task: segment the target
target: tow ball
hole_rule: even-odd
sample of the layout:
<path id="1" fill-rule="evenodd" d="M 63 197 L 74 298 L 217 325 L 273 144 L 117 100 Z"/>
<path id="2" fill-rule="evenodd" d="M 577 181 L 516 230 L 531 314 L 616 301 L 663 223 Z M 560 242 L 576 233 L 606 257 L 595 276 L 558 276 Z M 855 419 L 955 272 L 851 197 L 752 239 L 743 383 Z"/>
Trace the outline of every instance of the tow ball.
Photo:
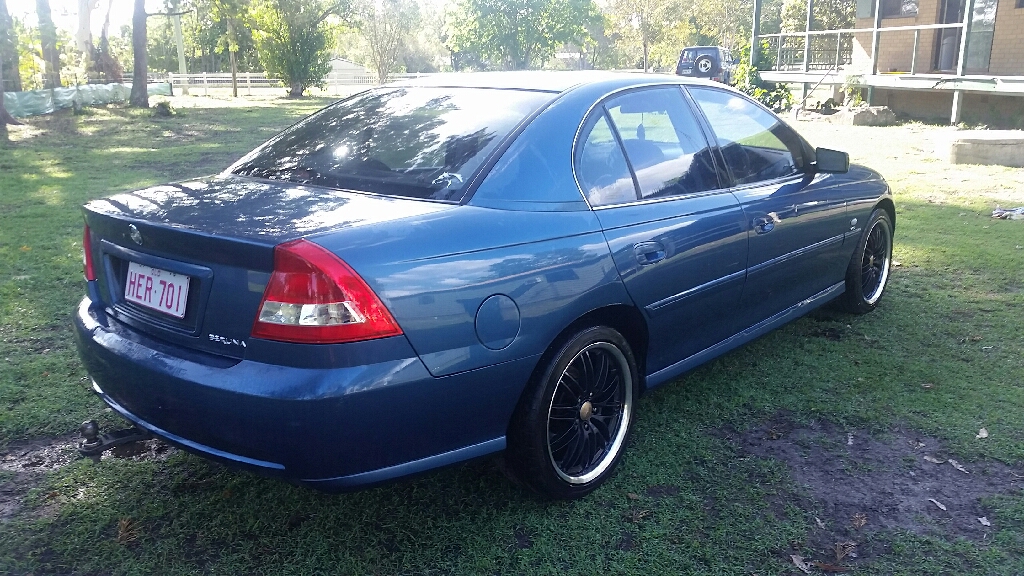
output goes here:
<path id="1" fill-rule="evenodd" d="M 82 456 L 91 458 L 94 462 L 99 462 L 102 453 L 113 448 L 139 441 L 143 441 L 152 438 L 151 433 L 134 426 L 129 428 L 112 431 L 101 434 L 99 425 L 94 419 L 82 424 L 79 429 L 83 439 L 79 444 L 78 451 Z"/>

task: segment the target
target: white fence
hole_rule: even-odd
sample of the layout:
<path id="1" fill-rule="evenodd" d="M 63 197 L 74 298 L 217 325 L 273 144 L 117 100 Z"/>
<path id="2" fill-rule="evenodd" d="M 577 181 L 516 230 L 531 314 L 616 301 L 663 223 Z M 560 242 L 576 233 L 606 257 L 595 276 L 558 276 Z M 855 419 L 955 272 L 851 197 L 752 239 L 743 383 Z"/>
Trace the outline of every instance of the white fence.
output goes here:
<path id="1" fill-rule="evenodd" d="M 178 74 L 168 74 L 168 80 L 175 87 L 192 94 L 201 94 L 207 97 L 212 92 L 216 94 L 231 89 L 232 83 L 231 73 L 201 73 L 184 75 Z M 286 86 L 280 78 L 268 77 L 266 73 L 239 72 L 237 76 L 239 94 L 252 95 L 254 89 L 278 88 Z M 352 72 L 354 73 L 332 73 L 324 80 L 328 87 L 358 85 L 370 85 L 377 84 L 377 77 L 372 74 Z"/>
<path id="2" fill-rule="evenodd" d="M 231 73 L 204 73 L 184 75 L 169 73 L 166 78 L 179 93 L 189 93 L 195 95 L 223 94 L 232 88 Z M 330 72 L 325 80 L 326 91 L 338 92 L 337 87 L 365 85 L 375 85 L 379 83 L 376 75 L 372 73 L 355 71 Z M 284 83 L 281 79 L 270 77 L 265 73 L 240 72 L 236 75 L 239 93 L 252 96 L 254 90 L 285 87 Z M 390 76 L 389 80 L 428 76 L 431 74 L 398 74 Z"/>

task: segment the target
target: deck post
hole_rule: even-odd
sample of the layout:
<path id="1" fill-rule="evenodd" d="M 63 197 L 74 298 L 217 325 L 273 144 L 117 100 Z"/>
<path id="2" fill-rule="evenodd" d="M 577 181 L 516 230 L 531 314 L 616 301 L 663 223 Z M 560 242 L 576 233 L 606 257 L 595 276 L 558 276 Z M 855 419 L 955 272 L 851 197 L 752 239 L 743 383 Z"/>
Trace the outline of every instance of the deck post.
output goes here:
<path id="1" fill-rule="evenodd" d="M 914 40 L 912 57 L 910 73 L 912 75 L 916 74 L 917 53 L 919 48 L 920 38 L 921 29 L 917 29 L 913 32 L 915 32 Z"/>
<path id="2" fill-rule="evenodd" d="M 961 34 L 959 52 L 956 70 L 957 81 L 965 74 L 968 43 L 974 6 L 974 0 L 967 0 L 964 13 L 963 26 L 961 30 Z M 963 99 L 963 90 L 954 90 L 950 124 L 955 125 L 961 122 L 962 117 Z"/>
<path id="3" fill-rule="evenodd" d="M 808 33 L 811 31 L 813 20 L 813 0 L 807 0 L 806 21 L 804 40 L 804 49 L 802 70 L 805 75 L 809 71 L 810 59 L 810 43 L 811 35 Z M 805 107 L 810 89 L 810 84 L 805 82 L 802 87 L 802 101 L 801 108 Z"/>
<path id="4" fill-rule="evenodd" d="M 872 37 L 871 60 L 871 68 L 868 75 L 874 75 L 878 73 L 878 63 L 880 44 L 880 32 L 882 17 L 881 9 L 882 5 L 882 0 L 875 0 L 874 13 L 874 23 Z M 873 104 L 874 87 L 869 84 L 868 93 L 868 104 Z"/>
<path id="5" fill-rule="evenodd" d="M 753 5 L 753 11 L 752 30 L 750 54 L 750 68 L 757 69 L 760 52 L 760 44 L 759 40 L 760 30 L 760 20 L 762 5 L 762 0 L 754 0 Z"/>

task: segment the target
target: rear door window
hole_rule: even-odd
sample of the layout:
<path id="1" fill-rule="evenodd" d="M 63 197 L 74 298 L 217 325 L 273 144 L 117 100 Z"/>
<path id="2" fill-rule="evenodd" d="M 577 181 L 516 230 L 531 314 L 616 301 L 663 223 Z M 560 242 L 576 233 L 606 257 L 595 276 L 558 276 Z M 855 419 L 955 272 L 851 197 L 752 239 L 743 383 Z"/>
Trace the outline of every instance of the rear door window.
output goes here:
<path id="1" fill-rule="evenodd" d="M 737 185 L 791 176 L 802 172 L 805 164 L 803 147 L 799 136 L 772 114 L 746 99 L 730 92 L 700 87 L 687 87 L 689 91 L 706 116 L 717 139 L 726 163 Z"/>
<path id="2" fill-rule="evenodd" d="M 596 206 L 628 202 L 637 199 L 635 184 L 624 156 L 605 114 L 601 113 L 590 120 L 583 133 L 587 134 L 582 145 L 578 147 L 575 155 L 576 173 L 580 184 L 591 206 Z"/>
<path id="3" fill-rule="evenodd" d="M 652 198 L 693 193 L 718 188 L 719 183 L 707 141 L 678 87 L 667 87 L 630 92 L 606 102 L 606 109 L 614 127 L 620 137 L 627 158 L 638 183 L 641 198 Z"/>

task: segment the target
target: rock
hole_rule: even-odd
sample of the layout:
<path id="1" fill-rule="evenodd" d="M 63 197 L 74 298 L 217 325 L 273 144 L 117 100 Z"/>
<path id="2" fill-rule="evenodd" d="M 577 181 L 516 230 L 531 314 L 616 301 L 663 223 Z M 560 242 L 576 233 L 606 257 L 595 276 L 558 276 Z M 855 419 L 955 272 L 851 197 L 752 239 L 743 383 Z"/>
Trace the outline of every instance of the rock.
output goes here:
<path id="1" fill-rule="evenodd" d="M 846 125 L 881 126 L 885 126 L 894 124 L 896 120 L 894 112 L 886 106 L 865 106 L 867 107 L 848 108 L 844 108 L 830 118 L 830 122 Z"/>

